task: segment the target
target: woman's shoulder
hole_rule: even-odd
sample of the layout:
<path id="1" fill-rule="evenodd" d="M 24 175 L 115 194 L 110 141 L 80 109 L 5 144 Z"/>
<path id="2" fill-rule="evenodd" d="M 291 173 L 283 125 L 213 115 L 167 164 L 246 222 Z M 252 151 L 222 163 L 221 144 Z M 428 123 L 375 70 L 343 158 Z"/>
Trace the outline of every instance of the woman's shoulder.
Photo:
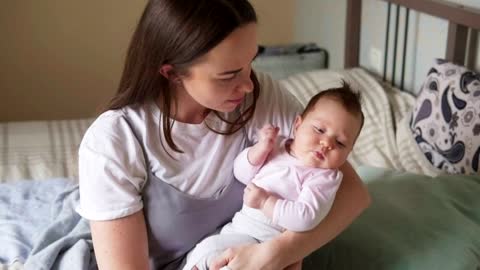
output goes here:
<path id="1" fill-rule="evenodd" d="M 261 91 L 260 90 L 259 103 L 265 103 L 266 106 L 278 104 L 282 106 L 286 106 L 291 109 L 295 110 L 299 110 L 301 106 L 298 100 L 284 87 L 276 80 L 273 79 L 268 73 L 260 72 L 256 72 L 257 78 L 259 82 Z"/>
<path id="2" fill-rule="evenodd" d="M 144 108 L 135 108 L 128 106 L 123 108 L 115 110 L 109 110 L 104 112 L 97 117 L 87 130 L 83 138 L 80 148 L 87 145 L 92 148 L 99 149 L 106 147 L 108 145 L 125 145 L 130 143 L 136 137 L 134 134 L 134 129 L 139 129 L 138 125 L 145 125 L 145 115 Z"/>
<path id="3" fill-rule="evenodd" d="M 124 131 L 125 122 L 125 116 L 123 110 L 110 110 L 104 112 L 97 117 L 87 130 L 84 136 L 84 139 L 97 138 L 106 136 L 109 137 L 115 137 L 121 135 L 122 131 Z"/>
<path id="4" fill-rule="evenodd" d="M 268 91 L 266 92 L 278 90 L 282 91 L 284 90 L 280 90 L 281 88 L 277 81 L 274 80 L 268 73 L 257 71 L 255 71 L 255 73 L 261 88 L 264 91 Z"/>

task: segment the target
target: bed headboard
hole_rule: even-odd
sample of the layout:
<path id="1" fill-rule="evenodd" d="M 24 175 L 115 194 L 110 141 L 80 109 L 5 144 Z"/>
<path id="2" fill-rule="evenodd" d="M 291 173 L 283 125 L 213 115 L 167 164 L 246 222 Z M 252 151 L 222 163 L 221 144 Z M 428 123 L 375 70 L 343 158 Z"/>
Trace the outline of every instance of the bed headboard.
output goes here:
<path id="1" fill-rule="evenodd" d="M 402 50 L 403 59 L 397 59 L 402 61 L 400 69 L 402 69 L 401 88 L 403 88 L 403 71 L 405 68 L 405 55 L 407 43 L 408 19 L 409 11 L 412 10 L 427 14 L 444 19 L 448 21 L 448 30 L 445 59 L 453 62 L 469 66 L 465 63 L 467 54 L 470 59 L 476 56 L 474 55 L 476 37 L 469 37 L 469 29 L 480 30 L 480 10 L 473 8 L 441 0 L 381 0 L 388 3 L 388 8 L 386 21 L 385 48 L 383 75 L 385 81 L 387 68 L 386 67 L 388 52 L 389 38 L 394 38 L 393 47 L 393 55 L 397 55 L 397 50 Z M 346 30 L 345 43 L 345 57 L 344 68 L 358 67 L 360 64 L 360 40 L 361 26 L 362 0 L 347 0 Z M 406 16 L 404 28 L 404 40 L 397 40 L 399 34 L 398 25 L 399 21 L 398 16 L 400 6 L 406 9 Z M 396 17 L 392 19 L 390 13 L 391 8 L 394 4 L 397 8 Z M 395 78 L 395 69 L 398 64 L 396 63 L 397 57 L 393 57 L 392 77 Z M 388 30 L 394 22 L 395 30 L 393 34 Z M 471 31 L 471 35 L 476 36 L 476 32 Z M 473 53 L 468 54 L 469 51 Z"/>

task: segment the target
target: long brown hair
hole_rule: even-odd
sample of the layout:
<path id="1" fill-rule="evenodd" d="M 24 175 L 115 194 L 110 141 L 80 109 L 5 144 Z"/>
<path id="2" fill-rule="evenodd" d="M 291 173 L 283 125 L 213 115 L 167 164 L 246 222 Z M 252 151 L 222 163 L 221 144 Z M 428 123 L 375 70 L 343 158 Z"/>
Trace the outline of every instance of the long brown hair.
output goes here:
<path id="1" fill-rule="evenodd" d="M 107 106 L 105 110 L 113 110 L 122 108 L 129 105 L 140 106 L 151 100 L 155 100 L 161 97 L 162 119 L 164 136 L 170 148 L 177 152 L 182 152 L 175 144 L 172 138 L 171 131 L 174 121 L 171 120 L 171 111 L 172 105 L 175 101 L 175 96 L 170 88 L 168 79 L 161 75 L 159 71 L 162 65 L 169 64 L 177 74 L 187 74 L 189 66 L 198 58 L 205 54 L 217 45 L 237 28 L 252 22 L 257 22 L 257 16 L 251 4 L 246 0 L 150 0 L 147 5 L 133 34 L 127 54 L 125 64 L 117 92 Z M 221 117 L 219 113 L 215 112 L 220 119 L 228 124 L 228 129 L 223 131 L 211 129 L 216 133 L 228 135 L 232 134 L 244 126 L 247 121 L 253 116 L 257 99 L 259 95 L 259 83 L 253 71 L 250 76 L 254 85 L 253 96 L 249 105 L 235 120 L 229 121 Z"/>

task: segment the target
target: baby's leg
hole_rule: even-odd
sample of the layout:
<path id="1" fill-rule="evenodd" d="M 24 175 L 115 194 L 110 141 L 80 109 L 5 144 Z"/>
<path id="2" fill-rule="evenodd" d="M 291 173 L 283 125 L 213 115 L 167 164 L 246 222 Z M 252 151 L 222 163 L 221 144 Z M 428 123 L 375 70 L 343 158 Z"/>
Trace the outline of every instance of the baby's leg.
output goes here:
<path id="1" fill-rule="evenodd" d="M 217 234 L 206 238 L 196 245 L 187 255 L 183 269 L 184 270 L 191 270 L 195 266 L 200 270 L 207 270 L 211 262 L 225 250 L 231 247 L 235 247 L 240 245 L 258 243 L 258 241 L 251 237 L 247 235 L 237 234 Z"/>

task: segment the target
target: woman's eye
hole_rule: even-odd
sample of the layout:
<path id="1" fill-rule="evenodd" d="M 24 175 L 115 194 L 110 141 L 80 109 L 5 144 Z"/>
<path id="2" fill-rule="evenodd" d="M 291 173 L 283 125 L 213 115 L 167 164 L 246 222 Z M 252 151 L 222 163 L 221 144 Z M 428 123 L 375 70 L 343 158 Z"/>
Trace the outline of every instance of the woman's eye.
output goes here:
<path id="1" fill-rule="evenodd" d="M 228 77 L 222 77 L 218 79 L 221 81 L 222 81 L 226 82 L 231 81 L 236 78 L 238 73 L 235 73 Z"/>
<path id="2" fill-rule="evenodd" d="M 231 81 L 236 77 L 234 76 L 232 77 L 225 78 L 221 78 L 218 80 L 225 82 Z"/>

